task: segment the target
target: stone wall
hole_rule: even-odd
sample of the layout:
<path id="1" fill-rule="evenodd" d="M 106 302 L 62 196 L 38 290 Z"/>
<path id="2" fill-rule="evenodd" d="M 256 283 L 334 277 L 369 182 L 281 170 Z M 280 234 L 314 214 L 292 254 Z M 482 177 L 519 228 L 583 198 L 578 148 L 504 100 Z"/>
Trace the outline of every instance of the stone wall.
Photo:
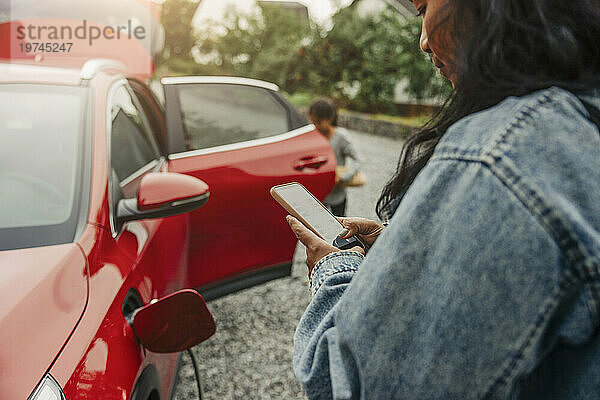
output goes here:
<path id="1" fill-rule="evenodd" d="M 414 132 L 415 128 L 410 126 L 392 122 L 379 120 L 374 118 L 369 114 L 354 112 L 344 110 L 338 113 L 338 126 L 340 126 L 348 129 L 385 137 L 393 138 L 402 140 L 407 138 L 410 134 Z M 308 118 L 308 108 L 299 108 L 299 111 Z"/>
<path id="2" fill-rule="evenodd" d="M 349 129 L 381 136 L 399 139 L 405 139 L 413 132 L 415 128 L 406 125 L 375 119 L 368 114 L 344 111 L 338 114 L 338 125 Z"/>

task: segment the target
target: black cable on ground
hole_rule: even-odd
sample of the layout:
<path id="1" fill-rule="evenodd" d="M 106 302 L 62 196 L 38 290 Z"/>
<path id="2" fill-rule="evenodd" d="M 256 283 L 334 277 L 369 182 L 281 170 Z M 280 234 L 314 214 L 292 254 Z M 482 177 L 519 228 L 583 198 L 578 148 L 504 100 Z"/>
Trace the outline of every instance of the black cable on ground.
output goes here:
<path id="1" fill-rule="evenodd" d="M 202 400 L 202 393 L 201 382 L 199 374 L 199 370 L 197 362 L 194 354 L 193 353 L 192 349 L 188 349 L 185 351 L 187 351 L 192 361 L 192 362 L 194 369 L 197 384 L 198 392 L 198 399 Z"/>

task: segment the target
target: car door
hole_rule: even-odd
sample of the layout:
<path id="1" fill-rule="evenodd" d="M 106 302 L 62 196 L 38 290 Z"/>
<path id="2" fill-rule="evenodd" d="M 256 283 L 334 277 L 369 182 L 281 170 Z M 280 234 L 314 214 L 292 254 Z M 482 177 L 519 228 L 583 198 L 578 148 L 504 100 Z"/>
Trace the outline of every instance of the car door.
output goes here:
<path id="1" fill-rule="evenodd" d="M 279 94 L 276 86 L 265 82 L 239 78 L 199 77 L 163 78 L 168 134 L 169 171 L 192 175 L 205 181 L 211 187 L 211 198 L 205 207 L 191 214 L 191 243 L 189 259 L 189 284 L 197 287 L 206 298 L 212 298 L 290 273 L 296 241 L 285 220 L 285 211 L 271 198 L 269 190 L 274 185 L 295 181 L 302 183 L 319 198 L 323 199 L 333 188 L 336 160 L 328 141 Z"/>
<path id="2" fill-rule="evenodd" d="M 118 200 L 137 197 L 139 184 L 144 176 L 151 172 L 164 172 L 167 167 L 166 159 L 161 156 L 159 136 L 160 126 L 157 122 L 157 111 L 147 107 L 147 103 L 141 100 L 143 94 L 139 90 L 139 82 L 122 80 L 111 87 L 108 108 L 111 114 L 111 125 L 109 130 L 111 183 L 109 187 L 110 196 L 111 228 L 113 236 L 118 248 L 130 255 L 134 262 L 136 270 L 143 278 L 147 287 L 147 302 L 152 297 L 164 296 L 182 288 L 187 280 L 185 275 L 188 231 L 189 227 L 188 216 L 182 215 L 167 218 L 142 220 L 129 222 L 120 227 L 115 226 Z"/>

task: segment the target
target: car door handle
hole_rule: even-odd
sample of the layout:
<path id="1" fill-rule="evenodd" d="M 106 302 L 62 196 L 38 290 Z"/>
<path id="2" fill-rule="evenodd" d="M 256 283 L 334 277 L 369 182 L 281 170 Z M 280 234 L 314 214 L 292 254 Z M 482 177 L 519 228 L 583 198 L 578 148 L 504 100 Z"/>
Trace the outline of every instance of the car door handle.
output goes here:
<path id="1" fill-rule="evenodd" d="M 302 170 L 306 168 L 318 169 L 329 160 L 325 157 L 321 156 L 307 156 L 295 161 L 294 164 L 294 169 L 298 170 Z"/>

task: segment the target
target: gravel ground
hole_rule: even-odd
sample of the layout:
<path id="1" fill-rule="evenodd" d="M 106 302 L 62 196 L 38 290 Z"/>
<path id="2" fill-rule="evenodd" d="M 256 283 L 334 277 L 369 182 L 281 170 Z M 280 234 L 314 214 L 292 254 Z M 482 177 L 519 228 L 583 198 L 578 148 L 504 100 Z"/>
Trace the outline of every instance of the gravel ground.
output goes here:
<path id="1" fill-rule="evenodd" d="M 255 399 L 306 399 L 292 371 L 293 335 L 297 324 L 310 300 L 310 295 L 306 276 L 305 253 L 303 246 L 299 245 L 296 250 L 293 269 L 290 277 L 277 280 L 212 301 L 208 305 L 217 322 L 217 333 L 209 340 L 197 346 L 193 350 L 199 362 L 204 400 Z M 350 131 L 350 137 L 364 159 L 363 171 L 369 180 L 363 188 L 349 188 L 347 214 L 376 219 L 374 208 L 381 189 L 395 168 L 400 148 L 400 142 L 389 139 Z M 198 399 L 193 368 L 188 355 L 184 353 L 174 400 Z"/>

